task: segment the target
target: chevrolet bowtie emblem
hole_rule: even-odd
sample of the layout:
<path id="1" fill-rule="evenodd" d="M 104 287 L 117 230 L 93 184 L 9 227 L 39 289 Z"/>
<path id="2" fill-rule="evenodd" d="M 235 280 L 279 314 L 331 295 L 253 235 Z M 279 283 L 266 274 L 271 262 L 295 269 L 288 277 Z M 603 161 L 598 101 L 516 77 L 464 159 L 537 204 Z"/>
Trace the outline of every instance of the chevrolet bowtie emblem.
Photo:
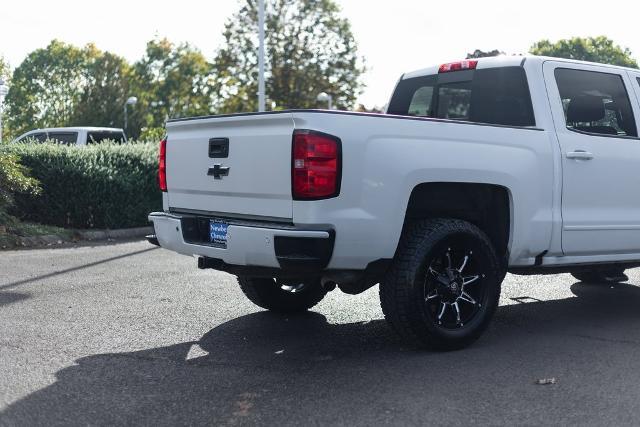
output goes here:
<path id="1" fill-rule="evenodd" d="M 215 180 L 216 179 L 222 179 L 223 176 L 228 176 L 230 168 L 231 167 L 226 167 L 219 164 L 215 164 L 214 167 L 209 168 L 207 174 L 209 176 L 213 176 Z"/>

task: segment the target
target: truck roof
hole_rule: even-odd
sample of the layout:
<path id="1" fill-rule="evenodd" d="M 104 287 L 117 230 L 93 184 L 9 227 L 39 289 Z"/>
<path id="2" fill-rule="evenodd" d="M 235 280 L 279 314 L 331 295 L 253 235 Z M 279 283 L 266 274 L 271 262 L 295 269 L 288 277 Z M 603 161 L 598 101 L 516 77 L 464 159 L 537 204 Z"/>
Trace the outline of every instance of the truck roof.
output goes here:
<path id="1" fill-rule="evenodd" d="M 519 55 L 488 57 L 468 60 L 478 60 L 477 69 L 514 66 L 520 66 L 529 61 L 541 64 L 547 61 L 563 62 L 577 64 L 594 65 L 616 69 L 620 69 L 634 71 L 638 72 L 638 69 L 613 65 L 570 59 L 531 55 Z M 402 80 L 410 78 L 436 74 L 438 73 L 439 65 L 435 65 L 430 67 L 425 68 L 406 73 L 401 78 Z"/>

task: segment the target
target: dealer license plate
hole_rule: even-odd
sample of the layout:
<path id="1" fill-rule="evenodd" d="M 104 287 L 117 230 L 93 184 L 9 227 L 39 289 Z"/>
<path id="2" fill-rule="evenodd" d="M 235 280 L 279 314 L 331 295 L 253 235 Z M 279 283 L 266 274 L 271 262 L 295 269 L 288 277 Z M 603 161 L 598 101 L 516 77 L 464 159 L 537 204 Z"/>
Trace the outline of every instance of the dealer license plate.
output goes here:
<path id="1" fill-rule="evenodd" d="M 216 244 L 224 245 L 226 248 L 227 240 L 228 225 L 225 221 L 212 219 L 210 221 L 209 232 L 210 242 Z"/>

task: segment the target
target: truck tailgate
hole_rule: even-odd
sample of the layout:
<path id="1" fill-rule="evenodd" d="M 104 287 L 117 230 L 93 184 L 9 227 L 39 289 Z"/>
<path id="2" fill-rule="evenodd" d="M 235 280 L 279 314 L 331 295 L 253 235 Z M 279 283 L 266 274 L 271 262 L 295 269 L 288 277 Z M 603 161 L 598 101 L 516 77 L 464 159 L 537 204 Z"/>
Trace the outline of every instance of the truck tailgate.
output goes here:
<path id="1" fill-rule="evenodd" d="M 176 210 L 200 211 L 223 214 L 229 213 L 253 216 L 288 219 L 292 219 L 291 173 L 291 152 L 294 124 L 290 113 L 226 116 L 167 122 L 167 180 L 169 209 Z M 228 141 L 228 156 L 224 154 L 226 141 Z"/>

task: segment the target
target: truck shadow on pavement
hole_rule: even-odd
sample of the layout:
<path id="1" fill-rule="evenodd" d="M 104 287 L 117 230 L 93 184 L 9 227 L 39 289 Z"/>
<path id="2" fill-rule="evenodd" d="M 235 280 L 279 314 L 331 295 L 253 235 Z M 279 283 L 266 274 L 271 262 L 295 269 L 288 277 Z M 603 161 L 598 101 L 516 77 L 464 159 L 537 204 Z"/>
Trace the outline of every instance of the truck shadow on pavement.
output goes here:
<path id="1" fill-rule="evenodd" d="M 0 413 L 0 425 L 90 425 L 123 424 L 164 425 L 208 424 L 309 424 L 376 424 L 383 423 L 422 424 L 431 417 L 455 417 L 457 423 L 538 422 L 561 420 L 545 418 L 560 413 L 564 422 L 581 424 L 611 411 L 613 422 L 633 421 L 634 406 L 640 397 L 636 376 L 619 374 L 639 365 L 635 360 L 640 340 L 640 288 L 630 285 L 591 285 L 578 283 L 571 286 L 576 298 L 500 306 L 490 330 L 474 345 L 462 351 L 443 353 L 417 351 L 403 347 L 383 320 L 345 324 L 329 324 L 324 316 L 316 312 L 291 317 L 264 312 L 246 315 L 217 326 L 199 340 L 134 352 L 91 355 L 77 360 L 75 365 L 56 372 L 56 382 L 19 400 Z M 569 392 L 583 401 L 584 407 L 572 413 L 566 406 Z M 592 393 L 603 382 L 625 393 Z M 559 383 L 549 386 L 534 385 L 535 379 L 554 376 Z M 605 360 L 605 364 L 594 364 L 594 360 Z"/>

